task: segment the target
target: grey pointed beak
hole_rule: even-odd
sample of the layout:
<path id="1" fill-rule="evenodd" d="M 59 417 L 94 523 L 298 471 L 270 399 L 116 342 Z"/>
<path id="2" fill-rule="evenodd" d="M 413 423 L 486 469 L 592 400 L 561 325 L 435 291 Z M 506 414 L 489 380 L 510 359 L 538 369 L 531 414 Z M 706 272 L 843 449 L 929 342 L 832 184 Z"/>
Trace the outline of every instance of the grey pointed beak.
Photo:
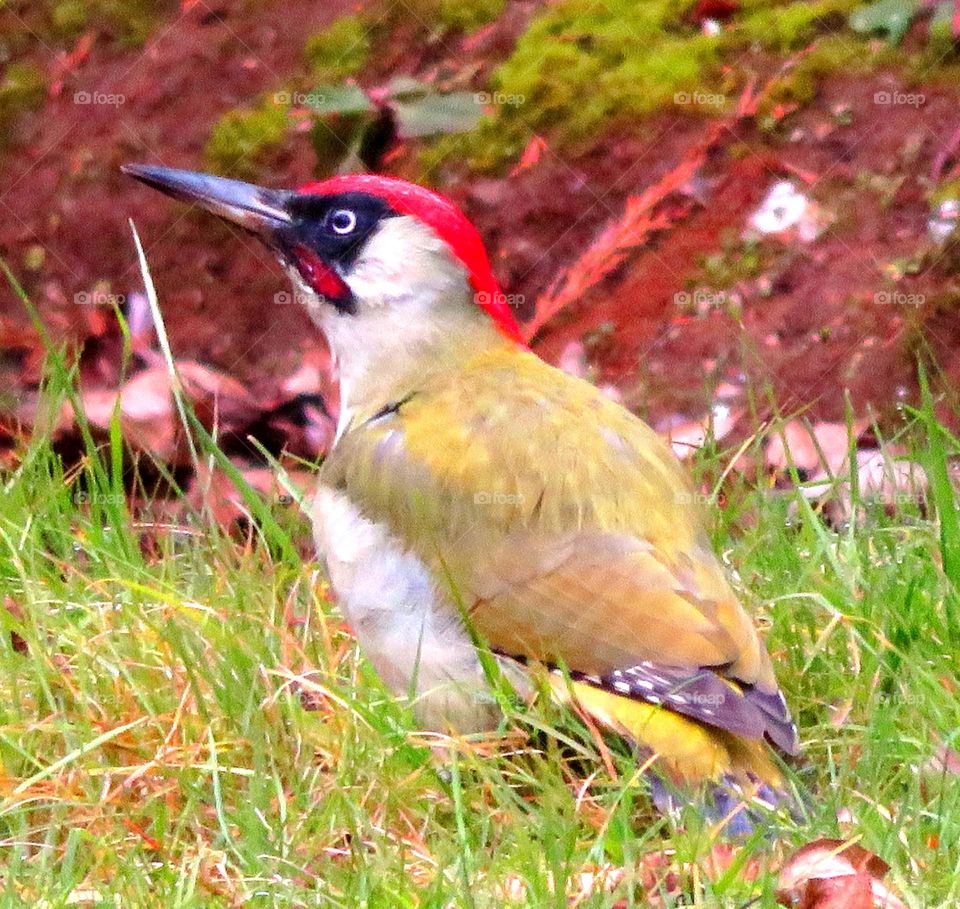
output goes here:
<path id="1" fill-rule="evenodd" d="M 288 191 L 269 189 L 240 181 L 190 171 L 140 164 L 129 164 L 120 167 L 123 172 L 162 192 L 180 200 L 193 203 L 268 240 L 283 228 L 290 226 L 293 220 L 287 205 L 296 194 Z"/>

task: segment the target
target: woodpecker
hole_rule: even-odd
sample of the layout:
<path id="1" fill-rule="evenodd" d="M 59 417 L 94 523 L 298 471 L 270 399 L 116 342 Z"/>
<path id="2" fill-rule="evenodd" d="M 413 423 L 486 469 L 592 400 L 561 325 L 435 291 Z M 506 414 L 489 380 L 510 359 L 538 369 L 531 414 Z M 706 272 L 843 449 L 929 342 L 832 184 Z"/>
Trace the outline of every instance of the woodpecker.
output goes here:
<path id="1" fill-rule="evenodd" d="M 682 788 L 716 781 L 776 788 L 783 782 L 770 746 L 794 755 L 798 735 L 758 631 L 729 584 L 707 537 L 701 499 L 667 444 L 641 420 L 590 385 L 547 364 L 529 350 L 495 278 L 479 232 L 450 200 L 421 186 L 380 175 L 342 175 L 291 190 L 274 190 L 209 175 L 144 165 L 128 165 L 124 171 L 167 194 L 203 207 L 254 234 L 275 252 L 328 343 L 338 371 L 341 402 L 336 439 L 321 468 L 311 515 L 316 543 L 343 612 L 366 655 L 388 687 L 409 702 L 424 729 L 465 734 L 495 728 L 500 714 L 479 644 L 519 692 L 533 692 L 537 672 L 555 697 L 623 735 L 650 756 L 659 778 Z"/>

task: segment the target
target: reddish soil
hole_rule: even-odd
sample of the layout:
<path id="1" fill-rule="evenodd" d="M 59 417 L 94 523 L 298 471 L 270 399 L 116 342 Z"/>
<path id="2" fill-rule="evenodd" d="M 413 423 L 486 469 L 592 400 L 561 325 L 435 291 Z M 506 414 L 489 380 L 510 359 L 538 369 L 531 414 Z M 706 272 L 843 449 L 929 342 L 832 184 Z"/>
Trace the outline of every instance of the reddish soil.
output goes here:
<path id="1" fill-rule="evenodd" d="M 830 80 L 816 101 L 790 117 L 773 134 L 746 127 L 723 143 L 686 199 L 676 223 L 543 331 L 536 348 L 553 361 L 580 341 L 598 377 L 619 386 L 627 402 L 657 421 L 676 413 L 702 414 L 716 382 L 771 389 L 787 411 L 811 402 L 814 417 L 841 418 L 847 388 L 858 410 L 890 414 L 896 401 L 912 397 L 918 340 L 925 337 L 949 375 L 959 375 L 956 273 L 927 237 L 927 185 L 934 162 L 960 122 L 956 92 L 926 87 L 924 105 L 876 107 L 874 92 L 902 87 L 891 74 Z M 183 3 L 140 51 L 99 39 L 39 114 L 25 116 L 0 162 L 6 181 L 0 200 L 0 250 L 57 336 L 84 333 L 90 309 L 74 302 L 102 281 L 117 295 L 139 290 L 141 283 L 126 218 L 133 217 L 144 240 L 176 355 L 205 361 L 241 379 L 255 394 L 268 395 L 321 339 L 300 310 L 274 302 L 287 283 L 277 267 L 258 245 L 214 219 L 191 213 L 118 173 L 122 161 L 148 161 L 197 169 L 212 121 L 302 72 L 304 38 L 351 5 L 345 0 L 303 0 L 292 17 L 288 5 L 273 0 L 256 4 Z M 569 159 L 548 150 L 539 163 L 509 178 L 463 177 L 443 188 L 463 204 L 486 238 L 505 289 L 531 304 L 621 210 L 625 199 L 669 172 L 704 132 L 706 122 L 693 114 L 660 113 L 631 135 L 611 135 L 590 153 Z M 677 292 L 710 285 L 701 267 L 705 258 L 737 244 L 747 218 L 775 179 L 809 175 L 805 191 L 835 218 L 821 239 L 811 244 L 767 238 L 759 248 L 764 268 L 728 287 L 742 298 L 739 318 L 722 306 L 700 315 L 678 310 Z M 532 7 L 515 3 L 497 27 L 480 36 L 391 51 L 373 69 L 372 78 L 402 71 L 441 78 L 446 71 L 475 62 L 479 79 L 508 48 Z M 293 139 L 265 182 L 286 186 L 313 178 L 314 156 L 305 136 Z M 896 284 L 898 292 L 924 296 L 925 306 L 877 305 L 875 295 L 893 287 L 883 268 L 896 260 L 921 258 L 921 270 Z M 5 284 L 0 289 L 0 315 L 26 322 L 22 306 Z M 74 104 L 79 91 L 121 94 L 125 100 L 116 106 Z M 887 202 L 864 183 L 869 174 L 898 187 Z M 23 259 L 34 244 L 46 250 L 41 268 L 29 272 Z M 56 51 L 37 46 L 33 58 L 51 71 L 58 65 Z M 838 125 L 835 110 L 849 108 L 850 125 Z M 402 170 L 409 156 L 398 155 L 393 166 Z"/>
<path id="2" fill-rule="evenodd" d="M 791 119 L 791 132 L 804 135 L 802 142 L 775 141 L 750 128 L 731 141 L 742 158 L 720 153 L 706 171 L 701 204 L 690 216 L 633 259 L 612 282 L 587 299 L 568 323 L 554 326 L 541 349 L 551 358 L 589 327 L 609 322 L 613 329 L 597 357 L 603 376 L 626 389 L 631 404 L 654 401 L 654 413 L 669 399 L 681 410 L 701 408 L 705 387 L 746 374 L 757 389 L 770 383 L 781 406 L 787 410 L 808 404 L 814 416 L 841 420 L 845 405 L 842 389 L 848 389 L 859 411 L 869 406 L 883 416 L 914 384 L 916 335 L 921 326 L 951 369 L 955 365 L 946 340 L 957 330 L 955 312 L 876 303 L 877 295 L 893 285 L 883 272 L 884 265 L 928 251 L 931 259 L 918 274 L 897 284 L 899 292 L 942 302 L 956 292 L 956 283 L 942 254 L 927 240 L 928 203 L 925 192 L 933 160 L 958 120 L 955 95 L 929 93 L 924 109 L 901 108 L 880 119 L 868 116 L 875 91 L 891 88 L 889 75 L 852 80 L 837 78 L 826 85 L 819 101 Z M 747 214 L 758 205 L 772 183 L 798 173 L 809 176 L 809 185 L 792 177 L 837 220 L 815 244 L 767 239 L 761 246 L 766 265 L 760 278 L 738 282 L 736 289 L 743 299 L 740 321 L 718 308 L 701 317 L 678 316 L 673 300 L 699 270 L 695 266 L 742 232 Z M 905 177 L 890 204 L 884 209 L 877 193 L 857 187 L 863 174 Z M 850 126 L 835 126 L 830 112 L 842 104 L 856 113 Z M 677 147 L 657 143 L 659 162 L 677 160 Z M 910 149 L 915 156 L 909 168 L 896 166 Z M 951 123 L 941 134 L 935 125 Z M 644 181 L 658 175 L 644 170 Z"/>
<path id="3" fill-rule="evenodd" d="M 293 17 L 284 3 L 248 4 L 237 13 L 199 3 L 172 16 L 143 49 L 129 50 L 99 40 L 58 97 L 50 99 L 41 115 L 25 117 L 18 146 L 3 156 L 0 171 L 11 176 L 0 199 L 6 216 L 0 226 L 0 252 L 11 264 L 46 321 L 65 332 L 80 328 L 86 318 L 74 300 L 105 280 L 113 293 L 123 295 L 143 287 L 127 219 L 136 220 L 164 309 L 172 346 L 178 355 L 206 360 L 251 382 L 261 373 L 286 374 L 294 370 L 298 351 L 291 339 L 301 339 L 313 329 L 297 307 L 268 305 L 286 282 L 268 254 L 235 230 L 165 201 L 118 171 L 124 161 L 147 161 L 196 169 L 212 124 L 221 114 L 251 101 L 302 68 L 304 39 L 350 7 L 348 0 L 314 0 L 300 3 Z M 306 141 L 278 169 L 274 183 L 301 182 L 313 175 Z M 39 272 L 29 273 L 18 267 L 31 244 L 42 244 L 47 259 Z M 126 100 L 118 105 L 73 103 L 75 92 L 121 94 Z M 5 284 L 0 290 L 0 313 L 23 317 L 23 307 Z M 41 49 L 37 58 L 51 68 L 54 54 Z"/>

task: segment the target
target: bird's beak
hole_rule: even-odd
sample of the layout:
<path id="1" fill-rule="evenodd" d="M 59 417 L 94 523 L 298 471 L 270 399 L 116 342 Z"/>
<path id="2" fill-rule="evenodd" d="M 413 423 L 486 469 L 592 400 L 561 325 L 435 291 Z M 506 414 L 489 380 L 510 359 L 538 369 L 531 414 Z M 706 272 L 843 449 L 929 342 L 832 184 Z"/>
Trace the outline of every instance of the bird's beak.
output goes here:
<path id="1" fill-rule="evenodd" d="M 121 171 L 175 198 L 196 204 L 238 225 L 271 243 L 280 231 L 291 225 L 293 219 L 288 209 L 288 203 L 295 194 L 288 191 L 269 189 L 239 181 L 196 172 L 139 164 L 122 165 Z"/>

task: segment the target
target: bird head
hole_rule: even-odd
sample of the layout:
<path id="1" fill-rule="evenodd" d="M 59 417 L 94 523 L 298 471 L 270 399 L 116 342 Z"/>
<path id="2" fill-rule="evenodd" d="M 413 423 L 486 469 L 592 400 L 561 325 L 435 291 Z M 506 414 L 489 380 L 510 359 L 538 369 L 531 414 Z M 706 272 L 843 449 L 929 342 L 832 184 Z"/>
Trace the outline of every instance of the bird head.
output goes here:
<path id="1" fill-rule="evenodd" d="M 205 174 L 145 165 L 126 165 L 124 172 L 171 196 L 198 205 L 254 234 L 274 252 L 295 284 L 296 294 L 324 333 L 339 367 L 342 397 L 374 395 L 370 385 L 376 375 L 382 395 L 413 372 L 423 372 L 434 361 L 469 354 L 470 345 L 522 340 L 518 324 L 496 281 L 479 233 L 458 207 L 444 196 L 407 181 L 376 175 L 341 175 L 292 190 L 277 190 Z"/>

